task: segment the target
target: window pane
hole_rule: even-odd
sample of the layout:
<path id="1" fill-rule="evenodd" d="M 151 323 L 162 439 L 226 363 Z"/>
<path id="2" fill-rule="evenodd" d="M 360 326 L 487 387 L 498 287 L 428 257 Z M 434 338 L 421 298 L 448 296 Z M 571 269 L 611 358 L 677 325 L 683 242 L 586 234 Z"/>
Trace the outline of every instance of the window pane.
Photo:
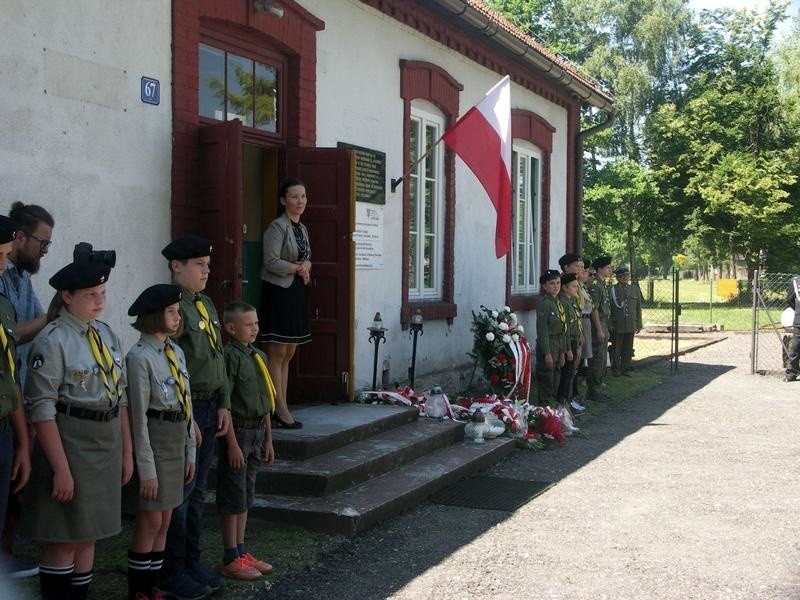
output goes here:
<path id="1" fill-rule="evenodd" d="M 426 234 L 431 234 L 435 232 L 435 212 L 436 200 L 435 196 L 436 192 L 436 185 L 434 181 L 426 181 L 425 184 L 424 211 L 424 230 Z"/>
<path id="2" fill-rule="evenodd" d="M 424 288 L 433 288 L 434 284 L 433 279 L 433 273 L 434 255 L 433 245 L 434 237 L 426 235 L 424 239 L 424 247 L 423 268 Z"/>
<path id="3" fill-rule="evenodd" d="M 255 63 L 255 126 L 260 129 L 271 132 L 277 132 L 278 112 L 278 76 L 276 68 L 262 63 Z"/>
<path id="4" fill-rule="evenodd" d="M 228 53 L 227 58 L 227 120 L 240 119 L 245 126 L 253 127 L 253 61 L 233 54 Z"/>
<path id="5" fill-rule="evenodd" d="M 409 146 L 410 154 L 408 163 L 409 167 L 418 160 L 419 154 L 419 135 L 420 121 L 412 119 L 410 123 L 409 142 Z M 414 174 L 418 173 L 418 169 L 414 169 Z"/>
<path id="6" fill-rule="evenodd" d="M 409 231 L 415 233 L 419 230 L 417 219 L 418 215 L 418 202 L 417 198 L 418 190 L 418 179 L 415 177 L 409 177 Z"/>
<path id="7" fill-rule="evenodd" d="M 224 84 L 224 73 L 225 61 L 224 52 L 203 44 L 199 44 L 199 115 L 219 120 L 224 120 L 224 99 L 225 95 Z"/>
<path id="8" fill-rule="evenodd" d="M 430 178 L 436 178 L 436 158 L 437 152 L 433 150 L 427 157 L 425 161 L 425 177 Z M 437 127 L 434 125 L 426 125 L 425 130 L 425 147 L 424 151 L 427 151 L 437 141 Z"/>
<path id="9" fill-rule="evenodd" d="M 409 236 L 409 282 L 408 280 L 409 289 L 414 289 L 418 288 L 417 265 L 417 235 L 412 232 Z"/>

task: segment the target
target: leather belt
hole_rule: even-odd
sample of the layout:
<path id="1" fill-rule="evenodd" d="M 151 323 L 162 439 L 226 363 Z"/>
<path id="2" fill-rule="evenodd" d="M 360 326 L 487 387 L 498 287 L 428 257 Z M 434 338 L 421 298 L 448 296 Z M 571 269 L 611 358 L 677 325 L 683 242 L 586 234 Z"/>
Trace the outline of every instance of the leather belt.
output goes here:
<path id="1" fill-rule="evenodd" d="M 172 423 L 185 420 L 185 413 L 182 411 L 162 411 L 154 409 L 148 409 L 146 412 L 146 416 L 160 421 L 172 422 Z"/>
<path id="2" fill-rule="evenodd" d="M 119 412 L 119 404 L 106 411 L 96 410 L 60 402 L 56 403 L 56 411 L 69 417 L 99 422 L 109 422 L 118 416 Z"/>
<path id="3" fill-rule="evenodd" d="M 198 392 L 193 391 L 191 395 L 193 401 L 210 401 L 216 398 L 219 392 L 215 390 L 210 392 L 204 391 L 196 391 Z"/>
<path id="4" fill-rule="evenodd" d="M 258 429 L 264 425 L 264 418 L 246 419 L 239 419 L 234 416 L 232 419 L 234 428 L 237 429 Z"/>

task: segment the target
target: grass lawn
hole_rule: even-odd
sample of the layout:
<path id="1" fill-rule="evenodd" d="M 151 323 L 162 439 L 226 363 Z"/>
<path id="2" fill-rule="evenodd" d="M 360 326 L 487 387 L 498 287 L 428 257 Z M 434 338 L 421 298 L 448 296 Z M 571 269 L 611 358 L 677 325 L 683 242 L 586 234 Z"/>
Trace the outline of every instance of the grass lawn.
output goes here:
<path id="1" fill-rule="evenodd" d="M 289 573 L 302 570 L 313 563 L 318 553 L 326 550 L 341 542 L 345 538 L 280 526 L 257 519 L 250 519 L 247 528 L 246 543 L 249 552 L 274 566 L 273 572 L 257 582 L 243 582 L 226 579 L 226 588 L 214 595 L 214 599 L 227 600 L 250 598 L 260 590 L 268 589 L 274 580 Z M 127 597 L 127 577 L 123 573 L 127 568 L 127 554 L 134 523 L 132 519 L 123 517 L 123 531 L 119 536 L 97 542 L 94 569 L 94 575 L 90 590 L 90 597 L 100 599 L 117 599 Z M 221 562 L 222 553 L 221 534 L 215 515 L 207 514 L 202 539 L 205 566 L 216 569 Z M 30 578 L 21 581 L 17 596 L 10 597 L 28 600 L 39 597 L 38 578 Z M 36 563 L 39 557 L 39 546 L 31 542 L 18 544 L 18 558 Z"/>

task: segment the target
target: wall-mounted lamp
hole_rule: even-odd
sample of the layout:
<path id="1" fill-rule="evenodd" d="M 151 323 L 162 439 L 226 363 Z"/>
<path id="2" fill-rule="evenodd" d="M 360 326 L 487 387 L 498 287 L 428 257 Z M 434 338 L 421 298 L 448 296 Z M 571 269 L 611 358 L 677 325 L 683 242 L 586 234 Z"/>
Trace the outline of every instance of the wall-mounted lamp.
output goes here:
<path id="1" fill-rule="evenodd" d="M 278 3 L 273 0 L 253 0 L 253 5 L 256 11 L 269 13 L 279 18 L 282 18 L 284 14 L 284 8 Z"/>
<path id="2" fill-rule="evenodd" d="M 379 312 L 377 312 L 373 320 L 373 324 L 368 329 L 370 332 L 369 341 L 375 343 L 373 373 L 372 390 L 377 390 L 377 373 L 378 351 L 381 340 L 385 342 L 385 333 L 387 329 L 383 327 L 381 316 Z"/>
<path id="3" fill-rule="evenodd" d="M 410 320 L 409 325 L 410 331 L 413 336 L 413 341 L 411 367 L 409 369 L 409 385 L 412 389 L 414 388 L 416 355 L 417 349 L 417 340 L 418 336 L 423 334 L 423 316 L 420 309 L 418 308 Z"/>

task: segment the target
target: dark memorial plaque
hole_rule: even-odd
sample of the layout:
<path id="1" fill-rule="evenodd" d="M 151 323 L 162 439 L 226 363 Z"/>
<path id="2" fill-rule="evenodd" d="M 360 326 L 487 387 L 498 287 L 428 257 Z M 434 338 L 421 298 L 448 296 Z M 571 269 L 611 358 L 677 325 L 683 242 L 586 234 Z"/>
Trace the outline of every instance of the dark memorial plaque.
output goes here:
<path id="1" fill-rule="evenodd" d="M 355 173 L 356 201 L 384 205 L 386 201 L 386 154 L 383 152 L 349 144 L 340 141 L 336 147 L 355 150 Z"/>

